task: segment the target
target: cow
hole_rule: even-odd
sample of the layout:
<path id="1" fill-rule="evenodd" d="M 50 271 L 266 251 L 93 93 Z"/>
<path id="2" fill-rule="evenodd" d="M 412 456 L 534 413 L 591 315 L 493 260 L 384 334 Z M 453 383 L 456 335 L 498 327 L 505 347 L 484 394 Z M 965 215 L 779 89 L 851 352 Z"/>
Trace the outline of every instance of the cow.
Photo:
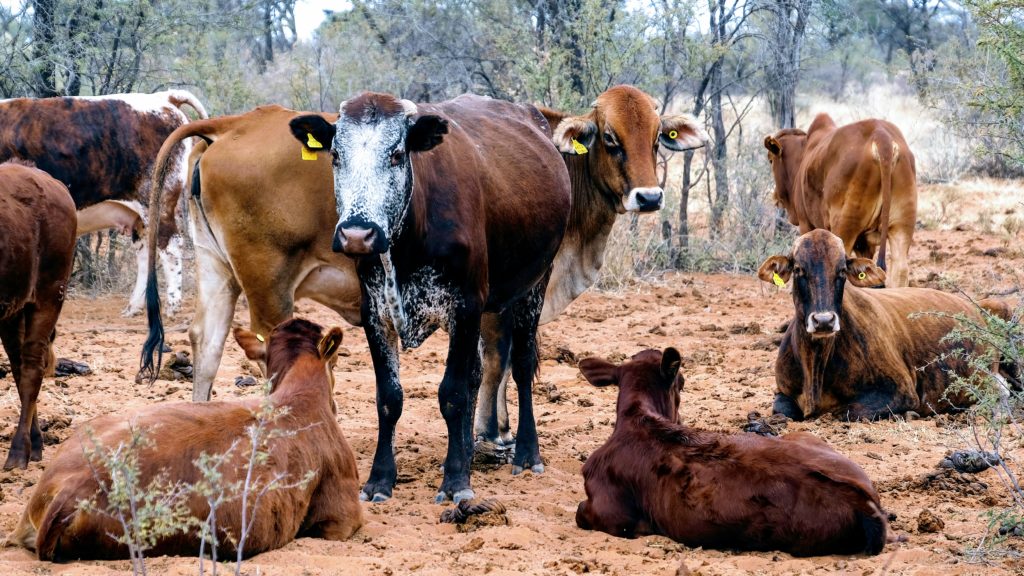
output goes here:
<path id="1" fill-rule="evenodd" d="M 229 402 L 159 404 L 128 414 L 112 414 L 93 419 L 80 426 L 45 470 L 7 543 L 33 549 L 41 560 L 128 559 L 128 547 L 115 539 L 124 532 L 115 516 L 102 513 L 108 500 L 97 479 L 109 482 L 108 473 L 92 454 L 132 443 L 137 430 L 145 431 L 147 442 L 137 444 L 139 486 L 146 486 L 160 474 L 172 484 L 195 487 L 204 477 L 195 462 L 202 455 L 230 455 L 218 468 L 224 488 L 246 480 L 252 444 L 248 431 L 263 413 L 269 441 L 266 464 L 257 464 L 252 475 L 258 482 L 278 477 L 281 487 L 265 494 L 260 505 L 247 508 L 253 525 L 243 551 L 245 557 L 281 547 L 301 535 L 345 541 L 363 524 L 355 457 L 336 421 L 333 369 L 343 334 L 339 327 L 325 332 L 318 324 L 295 318 L 276 327 L 265 337 L 237 328 L 234 336 L 248 358 L 265 362 L 271 376 L 272 388 L 267 400 L 277 416 L 267 417 L 263 397 Z M 242 520 L 242 498 L 230 498 L 219 505 L 216 516 L 218 549 L 236 555 Z M 200 551 L 200 532 L 195 527 L 158 539 L 146 555 L 197 555 Z M 210 515 L 210 505 L 201 492 L 186 490 L 184 498 L 191 519 L 204 523 Z M 94 502 L 92 507 L 82 508 L 81 501 Z M 299 482 L 311 472 L 309 482 Z"/>
<path id="2" fill-rule="evenodd" d="M 617 216 L 626 213 L 651 212 L 661 208 L 665 199 L 654 169 L 660 146 L 673 152 L 702 147 L 708 135 L 692 116 L 685 114 L 658 115 L 656 100 L 635 87 L 623 85 L 610 88 L 596 99 L 587 113 L 576 116 L 546 108 L 539 108 L 553 130 L 553 141 L 562 154 L 572 185 L 572 212 L 569 225 L 553 266 L 540 323 L 544 324 L 553 320 L 582 293 L 596 282 L 603 263 L 605 246 Z M 478 439 L 506 447 L 515 446 L 509 423 L 505 392 L 508 375 L 508 339 L 503 337 L 499 326 L 485 320 L 485 370 L 478 403 L 474 429 Z"/>
<path id="3" fill-rule="evenodd" d="M 916 222 L 917 200 L 915 159 L 900 130 L 889 121 L 869 119 L 838 127 L 828 114 L 822 113 L 816 116 L 806 133 L 798 129 L 784 129 L 764 139 L 775 182 L 775 200 L 787 213 L 791 223 L 798 226 L 801 234 L 820 228 L 831 231 L 842 238 L 847 255 L 872 258 L 878 249 L 878 266 L 887 272 L 887 287 L 906 287 L 909 283 L 909 251 Z M 886 256 L 887 241 L 891 251 L 891 266 L 887 267 Z"/>
<path id="4" fill-rule="evenodd" d="M 534 107 L 468 95 L 437 104 L 417 104 L 385 94 L 365 93 L 345 102 L 334 125 L 314 113 L 291 120 L 291 132 L 304 148 L 331 153 L 338 220 L 334 228 L 332 249 L 355 258 L 362 291 L 361 321 L 369 344 L 377 381 L 378 443 L 370 475 L 361 497 L 378 501 L 390 498 L 397 475 L 393 446 L 395 426 L 403 410 L 398 351 L 402 348 L 415 348 L 440 327 L 449 333 L 449 352 L 438 396 L 448 435 L 448 448 L 437 501 L 470 499 L 475 495 L 470 484 L 470 463 L 473 452 L 473 414 L 481 377 L 481 320 L 484 313 L 492 313 L 510 341 L 510 367 L 519 392 L 519 433 L 513 465 L 524 470 L 541 464 L 531 399 L 532 382 L 538 366 L 536 333 L 550 270 L 570 216 L 571 183 L 544 116 Z"/>
<path id="5" fill-rule="evenodd" d="M 588 457 L 582 469 L 587 499 L 579 504 L 575 518 L 578 527 L 628 538 L 658 533 L 691 547 L 755 550 L 780 550 L 799 556 L 834 554 L 879 554 L 887 541 L 887 521 L 873 485 L 862 469 L 808 432 L 791 433 L 781 438 L 705 431 L 682 424 L 679 414 L 680 396 L 684 381 L 680 373 L 681 357 L 675 348 L 642 351 L 620 366 L 598 358 L 583 359 L 578 366 L 586 379 L 595 386 L 619 385 L 615 425 L 610 439 Z"/>
<path id="6" fill-rule="evenodd" d="M 189 119 L 179 108 L 187 104 L 202 118 L 208 117 L 204 107 L 191 93 L 183 90 L 171 90 L 150 94 L 118 94 L 94 97 L 20 98 L 0 101 L 0 162 L 12 158 L 28 160 L 67 186 L 78 209 L 82 210 L 112 200 L 146 202 L 149 196 L 153 162 L 165 138 Z M 161 215 L 162 224 L 159 245 L 167 282 L 167 304 L 172 313 L 178 309 L 182 296 L 182 257 L 183 243 L 175 221 L 177 202 L 186 178 L 185 161 L 188 155 L 189 143 L 176 148 L 173 160 L 175 167 L 173 177 L 168 179 L 166 208 Z M 147 252 L 140 236 L 136 238 L 137 277 L 124 315 L 133 315 L 141 311 L 145 301 L 145 276 Z"/>
<path id="7" fill-rule="evenodd" d="M 42 171 L 13 161 L 0 164 L 0 242 L 0 338 L 10 362 L 21 405 L 19 420 L 3 470 L 28 467 L 28 462 L 42 460 L 43 439 L 38 422 L 37 401 L 43 378 L 56 365 L 52 347 L 56 324 L 63 305 L 72 268 L 75 239 L 75 207 L 66 187 Z"/>
<path id="8" fill-rule="evenodd" d="M 956 314 L 976 323 L 983 320 L 979 307 L 956 295 L 925 288 L 865 289 L 885 282 L 885 272 L 868 258 L 848 257 L 843 239 L 826 230 L 816 229 L 797 238 L 790 254 L 771 256 L 762 263 L 757 274 L 761 281 L 783 285 L 792 279 L 792 295 L 795 311 L 781 342 L 775 366 L 777 390 L 773 410 L 795 420 L 818 417 L 826 413 L 848 420 L 874 420 L 913 411 L 924 416 L 961 409 L 973 402 L 968 392 L 948 387 L 957 376 L 967 376 L 973 372 L 962 352 L 973 353 L 977 348 L 969 342 L 948 341 L 944 338 L 958 325 Z"/>

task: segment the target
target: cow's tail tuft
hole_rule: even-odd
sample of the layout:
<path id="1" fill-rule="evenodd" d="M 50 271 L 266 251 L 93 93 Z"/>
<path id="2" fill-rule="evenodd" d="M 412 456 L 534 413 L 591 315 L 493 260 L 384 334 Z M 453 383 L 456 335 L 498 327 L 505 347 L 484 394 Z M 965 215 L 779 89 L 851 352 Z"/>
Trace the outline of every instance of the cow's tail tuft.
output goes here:
<path id="1" fill-rule="evenodd" d="M 896 163 L 899 159 L 900 149 L 899 145 L 886 132 L 875 132 L 871 142 L 872 157 L 879 163 L 882 203 L 880 214 L 880 230 L 881 236 L 877 264 L 882 270 L 887 270 L 886 261 L 887 240 L 892 200 L 892 176 Z"/>

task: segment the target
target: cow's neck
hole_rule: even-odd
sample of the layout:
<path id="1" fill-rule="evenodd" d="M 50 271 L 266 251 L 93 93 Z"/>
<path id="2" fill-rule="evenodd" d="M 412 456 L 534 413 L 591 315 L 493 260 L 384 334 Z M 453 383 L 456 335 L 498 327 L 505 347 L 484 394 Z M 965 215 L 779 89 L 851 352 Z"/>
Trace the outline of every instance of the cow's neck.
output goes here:
<path id="1" fill-rule="evenodd" d="M 552 274 L 547 289 L 541 323 L 545 323 L 555 318 L 574 300 L 597 281 L 600 270 L 603 264 L 605 248 L 617 215 L 613 201 L 596 186 L 589 168 L 589 158 L 584 155 L 563 155 L 570 177 L 572 189 L 572 204 L 569 222 L 563 241 L 553 263 Z"/>
<path id="2" fill-rule="evenodd" d="M 850 312 L 861 307 L 856 301 L 863 297 L 857 291 L 848 289 L 845 293 L 840 314 L 840 331 L 831 338 L 812 338 L 805 328 L 806 318 L 794 319 L 798 324 L 794 329 L 798 343 L 804 385 L 798 400 L 805 417 L 815 415 L 822 401 L 826 378 L 833 379 L 837 376 L 830 367 L 838 354 L 850 361 L 854 361 L 861 356 L 855 353 L 854 347 L 859 347 L 860 338 L 856 335 L 861 331 L 856 316 Z"/>

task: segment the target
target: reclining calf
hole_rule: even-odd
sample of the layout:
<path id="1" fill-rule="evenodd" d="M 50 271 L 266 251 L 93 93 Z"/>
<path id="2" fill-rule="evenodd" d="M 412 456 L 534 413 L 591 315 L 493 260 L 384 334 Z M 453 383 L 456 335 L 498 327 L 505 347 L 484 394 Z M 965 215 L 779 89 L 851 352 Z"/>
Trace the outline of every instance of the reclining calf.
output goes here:
<path id="1" fill-rule="evenodd" d="M 682 383 L 679 352 L 670 347 L 663 352 L 647 349 L 620 366 L 593 357 L 582 361 L 579 368 L 588 381 L 597 386 L 619 384 L 616 423 L 610 439 L 588 458 L 582 469 L 587 499 L 579 505 L 576 516 L 577 526 L 624 537 L 659 533 L 689 546 L 753 550 L 779 550 L 800 556 L 831 554 L 880 553 L 887 539 L 887 522 L 879 503 L 878 495 L 862 469 L 809 433 L 794 433 L 781 438 L 709 432 L 681 425 L 678 413 Z"/>
<path id="2" fill-rule="evenodd" d="M 55 459 L 49 463 L 8 543 L 35 549 L 40 560 L 128 559 L 129 549 L 114 539 L 124 533 L 117 519 L 98 511 L 106 510 L 107 497 L 96 480 L 100 476 L 109 487 L 109 472 L 88 457 L 98 449 L 109 451 L 132 442 L 133 429 L 145 431 L 151 443 L 138 449 L 139 486 L 145 487 L 162 473 L 172 483 L 194 487 L 203 477 L 194 461 L 203 453 L 217 455 L 232 452 L 220 469 L 225 488 L 246 478 L 251 448 L 247 428 L 257 421 L 262 398 L 231 402 L 157 404 L 128 415 L 109 415 L 90 420 L 62 445 Z M 340 327 L 323 334 L 320 326 L 304 320 L 290 320 L 275 328 L 268 339 L 237 328 L 234 336 L 251 360 L 265 360 L 274 386 L 268 400 L 279 417 L 270 419 L 266 462 L 257 466 L 253 472 L 266 480 L 279 479 L 283 487 L 265 494 L 259 507 L 247 506 L 253 524 L 243 549 L 245 557 L 281 547 L 300 535 L 336 540 L 348 539 L 362 524 L 356 461 L 335 420 L 332 369 L 342 337 Z M 234 555 L 242 524 L 242 499 L 233 497 L 219 506 L 216 519 L 219 551 Z M 195 528 L 158 539 L 147 555 L 197 555 L 200 551 L 199 529 Z M 211 512 L 205 496 L 186 492 L 185 504 L 194 519 L 204 523 Z M 80 501 L 94 501 L 94 506 L 81 508 Z M 311 480 L 300 482 L 312 470 Z"/>

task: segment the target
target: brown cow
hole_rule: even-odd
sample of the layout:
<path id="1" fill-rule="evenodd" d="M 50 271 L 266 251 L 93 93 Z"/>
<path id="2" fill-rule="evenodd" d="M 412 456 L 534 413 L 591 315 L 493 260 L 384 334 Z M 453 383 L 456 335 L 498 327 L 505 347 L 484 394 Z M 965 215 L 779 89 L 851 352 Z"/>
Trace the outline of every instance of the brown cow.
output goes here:
<path id="1" fill-rule="evenodd" d="M 785 551 L 798 556 L 865 553 L 878 555 L 887 541 L 887 522 L 874 487 L 862 469 L 810 433 L 793 433 L 781 438 L 710 432 L 682 425 L 678 412 L 683 382 L 679 352 L 670 347 L 663 352 L 647 349 L 620 366 L 593 357 L 580 362 L 580 371 L 595 386 L 619 385 L 614 431 L 607 442 L 589 456 L 582 469 L 587 499 L 579 505 L 575 519 L 580 528 L 598 530 L 620 537 L 661 534 L 692 547 Z"/>
<path id="2" fill-rule="evenodd" d="M 342 336 L 340 327 L 323 334 L 320 326 L 298 318 L 277 326 L 266 339 L 237 328 L 234 335 L 249 359 L 265 361 L 274 381 L 269 400 L 282 415 L 270 425 L 272 430 L 297 432 L 294 436 L 280 435 L 270 441 L 268 462 L 255 470 L 265 478 L 279 476 L 292 483 L 315 471 L 311 482 L 266 493 L 257 509 L 250 509 L 255 521 L 243 553 L 246 557 L 281 547 L 301 535 L 344 541 L 363 524 L 355 457 L 335 420 L 333 367 Z M 93 499 L 100 510 L 106 505 L 86 452 L 97 444 L 108 451 L 131 438 L 131 427 L 150 432 L 151 444 L 140 449 L 140 486 L 162 473 L 171 481 L 193 486 L 203 477 L 193 462 L 203 453 L 214 455 L 234 450 L 234 457 L 221 467 L 224 487 L 245 479 L 249 454 L 247 428 L 254 423 L 262 400 L 254 398 L 245 401 L 154 405 L 129 415 L 108 415 L 88 421 L 63 445 L 40 479 L 16 529 L 7 542 L 35 550 L 40 560 L 128 559 L 128 548 L 113 539 L 123 531 L 115 518 L 80 509 L 79 501 Z M 234 540 L 241 532 L 241 500 L 235 498 L 220 505 L 217 514 L 219 549 L 235 555 Z M 198 532 L 194 529 L 158 540 L 148 555 L 196 555 L 201 547 Z M 192 492 L 186 502 L 192 517 L 203 522 L 211 513 L 206 498 Z"/>
<path id="3" fill-rule="evenodd" d="M 19 98 L 0 101 L 0 162 L 10 158 L 28 160 L 67 186 L 78 209 L 85 209 L 109 200 L 146 201 L 149 197 L 153 163 L 164 139 L 179 126 L 189 121 L 180 107 L 188 105 L 203 119 L 208 114 L 195 96 L 185 90 L 170 90 L 151 94 L 115 94 L 95 97 Z M 182 240 L 175 221 L 177 202 L 186 178 L 185 161 L 188 155 L 189 143 L 176 148 L 172 160 L 176 168 L 166 183 L 168 200 L 160 217 L 162 222 L 159 246 L 167 283 L 167 303 L 172 312 L 178 308 L 182 295 Z M 141 311 L 145 300 L 145 277 L 147 251 L 141 237 L 136 236 L 137 278 L 124 314 L 131 315 Z"/>
<path id="4" fill-rule="evenodd" d="M 848 258 L 842 239 L 826 230 L 814 230 L 796 239 L 791 255 L 770 256 L 760 267 L 758 277 L 768 283 L 793 280 L 792 296 L 796 312 L 783 338 L 776 363 L 777 394 L 773 410 L 794 419 L 812 418 L 828 412 L 852 420 L 882 418 L 912 410 L 920 414 L 933 414 L 965 407 L 971 402 L 968 394 L 947 389 L 955 374 L 965 376 L 972 371 L 961 356 L 950 352 L 975 349 L 968 343 L 942 341 L 958 322 L 953 316 L 960 314 L 976 322 L 983 320 L 977 306 L 953 294 L 922 288 L 865 289 L 883 283 L 886 273 L 866 258 Z"/>
<path id="5" fill-rule="evenodd" d="M 785 129 L 765 138 L 764 144 L 768 151 L 776 186 L 775 201 L 787 211 L 790 221 L 804 233 L 819 228 L 828 229 L 842 238 L 847 255 L 872 258 L 878 248 L 878 265 L 885 271 L 887 239 L 891 250 L 891 269 L 888 274 L 887 286 L 904 287 L 909 284 L 908 254 L 916 221 L 917 199 L 915 160 L 901 132 L 895 125 L 883 120 L 869 119 L 838 127 L 826 113 L 816 116 L 807 133 L 796 129 Z"/>
<path id="6" fill-rule="evenodd" d="M 568 227 L 553 266 L 540 323 L 552 321 L 581 294 L 596 282 L 603 264 L 606 243 L 617 216 L 627 212 L 652 212 L 662 207 L 664 194 L 657 178 L 655 167 L 659 146 L 675 152 L 703 146 L 707 139 L 705 131 L 691 115 L 658 115 L 655 99 L 635 87 L 622 85 L 610 88 L 596 99 L 587 113 L 575 116 L 545 108 L 540 109 L 553 131 L 553 141 L 562 153 L 572 184 L 572 211 Z M 474 428 L 477 437 L 499 445 L 512 446 L 514 442 L 510 429 L 505 393 L 508 376 L 508 339 L 502 337 L 501 327 L 484 319 L 485 353 L 484 371 Z"/>
<path id="7" fill-rule="evenodd" d="M 19 422 L 3 469 L 27 468 L 29 460 L 42 460 L 43 441 L 38 422 L 36 403 L 44 374 L 53 368 L 55 361 L 52 349 L 55 327 L 63 304 L 72 267 L 75 238 L 75 207 L 66 187 L 43 171 L 13 162 L 0 164 L 0 292 L 0 337 L 10 362 L 21 405 Z"/>

